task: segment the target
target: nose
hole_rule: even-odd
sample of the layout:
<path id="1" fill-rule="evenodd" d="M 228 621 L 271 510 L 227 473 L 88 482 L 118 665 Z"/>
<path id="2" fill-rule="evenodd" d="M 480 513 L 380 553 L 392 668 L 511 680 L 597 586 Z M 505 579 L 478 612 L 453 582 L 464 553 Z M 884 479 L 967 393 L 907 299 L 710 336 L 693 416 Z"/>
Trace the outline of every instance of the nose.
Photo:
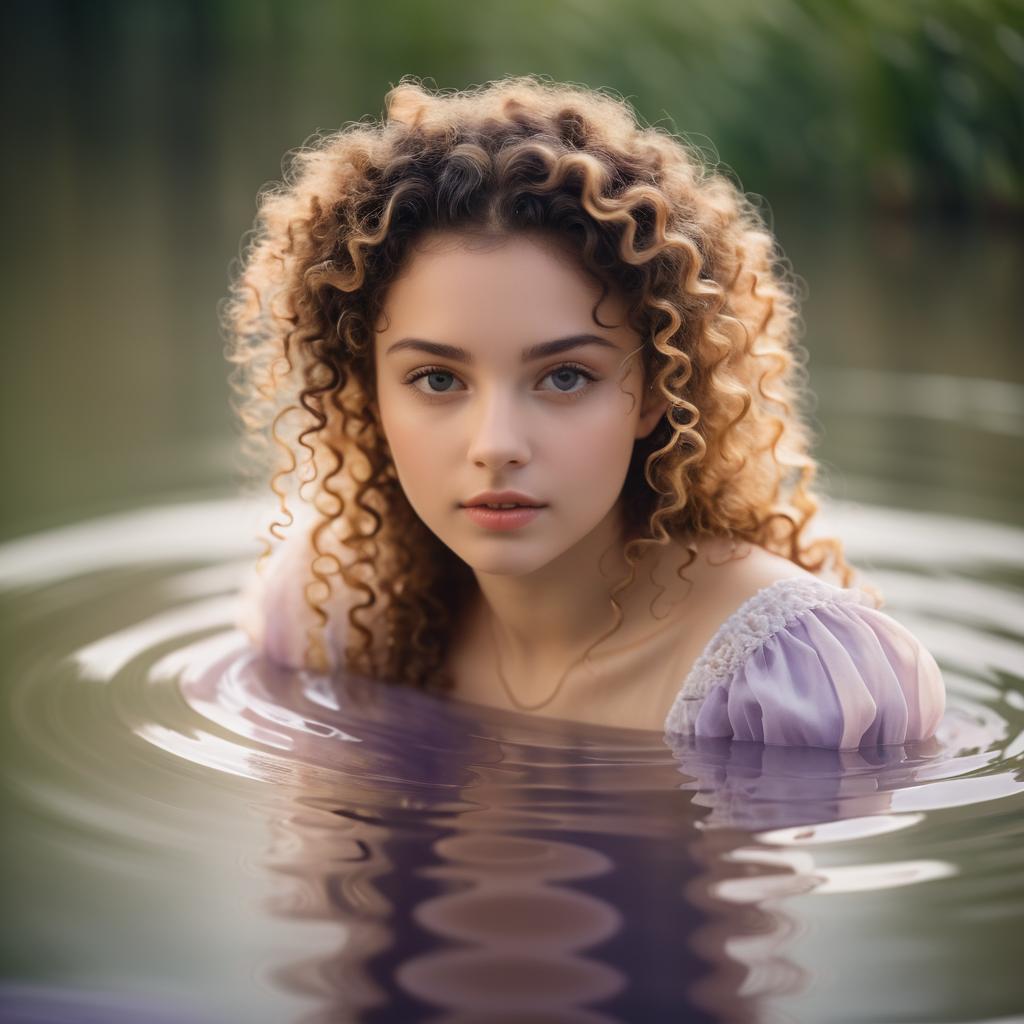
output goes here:
<path id="1" fill-rule="evenodd" d="M 483 397 L 474 413 L 475 421 L 467 457 L 475 464 L 497 470 L 509 462 L 523 464 L 529 461 L 530 449 L 522 410 L 518 409 L 512 397 L 505 392 L 494 392 L 488 396 Z"/>

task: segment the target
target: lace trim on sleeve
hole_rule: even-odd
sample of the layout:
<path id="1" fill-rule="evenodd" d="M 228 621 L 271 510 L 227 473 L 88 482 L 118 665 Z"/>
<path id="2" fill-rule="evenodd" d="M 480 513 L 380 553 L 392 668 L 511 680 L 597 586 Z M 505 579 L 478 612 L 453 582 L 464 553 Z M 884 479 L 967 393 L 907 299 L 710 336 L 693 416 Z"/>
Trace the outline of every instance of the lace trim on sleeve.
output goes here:
<path id="1" fill-rule="evenodd" d="M 870 604 L 870 599 L 860 590 L 835 586 L 817 578 L 787 577 L 776 581 L 754 594 L 723 622 L 690 670 L 667 716 L 666 729 L 673 732 L 692 732 L 699 707 L 712 687 L 729 679 L 755 650 L 799 615 L 815 607 L 831 603 Z"/>

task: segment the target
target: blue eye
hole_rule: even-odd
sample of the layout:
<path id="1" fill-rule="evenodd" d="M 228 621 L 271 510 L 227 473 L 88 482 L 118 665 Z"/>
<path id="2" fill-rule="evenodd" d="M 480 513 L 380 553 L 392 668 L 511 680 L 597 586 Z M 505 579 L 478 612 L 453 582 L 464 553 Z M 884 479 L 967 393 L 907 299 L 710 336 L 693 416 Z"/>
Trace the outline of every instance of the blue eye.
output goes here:
<path id="1" fill-rule="evenodd" d="M 459 380 L 454 373 L 439 367 L 428 366 L 419 369 L 408 375 L 402 383 L 413 388 L 416 392 L 428 398 L 432 396 L 442 396 L 458 389 L 443 386 L 446 382 Z M 586 385 L 576 390 L 567 390 L 556 384 L 555 393 L 561 396 L 572 398 L 580 397 L 590 390 L 590 384 L 598 379 L 586 368 L 576 364 L 565 363 L 547 372 L 542 379 L 561 377 L 561 382 L 566 383 L 566 377 L 571 378 L 567 383 L 572 384 L 572 376 L 586 380 Z M 416 387 L 416 382 L 425 378 L 429 379 L 427 389 Z"/>
<path id="2" fill-rule="evenodd" d="M 560 375 L 568 374 L 580 378 L 586 378 L 592 381 L 594 378 L 584 374 L 579 368 L 567 365 L 550 372 L 547 376 L 554 378 Z M 569 394 L 573 392 L 566 391 L 562 393 Z M 580 390 L 586 390 L 586 386 L 584 388 Z M 562 390 L 559 386 L 558 391 Z"/>
<path id="3" fill-rule="evenodd" d="M 415 377 L 411 378 L 410 383 L 421 378 L 428 378 L 428 383 L 437 384 L 437 378 L 447 378 L 454 380 L 454 374 L 447 371 L 439 370 L 432 370 L 428 369 Z M 443 388 L 433 393 L 444 393 L 450 390 L 450 388 Z"/>

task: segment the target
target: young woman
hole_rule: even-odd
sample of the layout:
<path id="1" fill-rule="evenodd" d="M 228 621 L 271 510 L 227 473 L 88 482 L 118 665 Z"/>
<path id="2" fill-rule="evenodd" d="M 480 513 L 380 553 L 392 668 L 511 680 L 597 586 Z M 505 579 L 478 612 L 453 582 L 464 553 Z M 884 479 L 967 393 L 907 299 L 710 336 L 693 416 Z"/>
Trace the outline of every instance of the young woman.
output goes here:
<path id="1" fill-rule="evenodd" d="M 641 124 L 626 103 L 603 93 L 531 77 L 508 77 L 464 92 L 432 93 L 408 78 L 390 91 L 384 123 L 357 122 L 295 153 L 283 185 L 263 192 L 256 229 L 223 311 L 241 416 L 249 438 L 283 454 L 270 480 L 283 516 L 269 526 L 274 539 L 245 586 L 241 624 L 261 651 L 278 663 L 317 670 L 342 669 L 491 706 L 603 724 L 839 748 L 931 737 L 945 708 L 939 666 L 911 633 L 880 609 L 877 591 L 856 588 L 838 537 L 807 537 L 818 508 L 810 432 L 799 416 L 807 381 L 796 338 L 797 302 L 775 240 L 748 198 L 681 139 Z"/>

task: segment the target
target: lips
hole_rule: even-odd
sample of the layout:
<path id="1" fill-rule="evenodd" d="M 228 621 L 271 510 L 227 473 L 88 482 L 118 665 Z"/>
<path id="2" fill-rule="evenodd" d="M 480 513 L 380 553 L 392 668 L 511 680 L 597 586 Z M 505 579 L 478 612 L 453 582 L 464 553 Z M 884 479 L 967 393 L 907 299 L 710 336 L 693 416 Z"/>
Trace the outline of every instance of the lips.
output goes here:
<path id="1" fill-rule="evenodd" d="M 544 506 L 520 506 L 515 508 L 501 509 L 494 509 L 479 505 L 464 507 L 465 515 L 477 525 L 490 531 L 505 532 L 519 530 L 535 520 Z"/>

